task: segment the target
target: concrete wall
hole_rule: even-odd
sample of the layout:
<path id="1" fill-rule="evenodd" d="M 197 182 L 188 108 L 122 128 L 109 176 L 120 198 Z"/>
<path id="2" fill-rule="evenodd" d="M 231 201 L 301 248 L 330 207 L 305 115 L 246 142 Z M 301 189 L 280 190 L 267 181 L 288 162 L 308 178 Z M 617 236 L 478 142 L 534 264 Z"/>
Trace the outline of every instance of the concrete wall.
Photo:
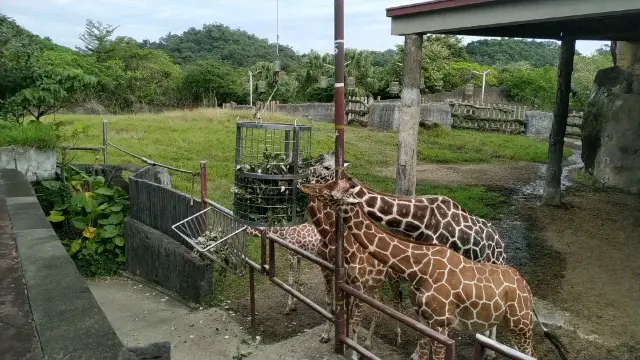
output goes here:
<path id="1" fill-rule="evenodd" d="M 333 103 L 304 103 L 302 104 L 278 104 L 278 112 L 297 117 L 308 119 L 309 117 L 314 121 L 318 121 L 335 122 L 335 108 Z"/>
<path id="2" fill-rule="evenodd" d="M 42 351 L 43 359 L 82 359 L 111 360 L 116 359 L 123 345 L 77 269 L 73 261 L 67 253 L 43 212 L 27 177 L 19 171 L 14 169 L 0 170 L 0 196 L 5 198 L 12 229 L 15 236 L 25 284 L 26 284 L 30 307 Z"/>
<path id="3" fill-rule="evenodd" d="M 548 137 L 550 133 L 553 120 L 553 114 L 551 113 L 539 111 L 527 111 L 525 114 L 525 134 L 529 136 Z"/>
<path id="4" fill-rule="evenodd" d="M 54 149 L 24 148 L 20 147 L 0 147 L 0 169 L 14 169 L 19 171 L 25 175 L 30 182 L 48 180 L 55 178 L 57 150 Z"/>
<path id="5" fill-rule="evenodd" d="M 369 118 L 368 127 L 381 130 L 397 130 L 399 126 L 400 116 L 400 104 L 393 102 L 376 102 L 369 106 Z M 453 122 L 450 107 L 445 103 L 430 103 L 421 105 L 420 114 L 420 122 L 425 125 L 430 124 L 438 124 L 445 127 L 450 128 Z"/>
<path id="6" fill-rule="evenodd" d="M 156 284 L 193 302 L 201 304 L 208 302 L 213 294 L 213 264 L 201 259 L 190 250 L 170 237 L 150 227 L 130 218 L 126 218 L 124 222 L 124 234 L 126 242 L 126 268 L 127 272 Z"/>

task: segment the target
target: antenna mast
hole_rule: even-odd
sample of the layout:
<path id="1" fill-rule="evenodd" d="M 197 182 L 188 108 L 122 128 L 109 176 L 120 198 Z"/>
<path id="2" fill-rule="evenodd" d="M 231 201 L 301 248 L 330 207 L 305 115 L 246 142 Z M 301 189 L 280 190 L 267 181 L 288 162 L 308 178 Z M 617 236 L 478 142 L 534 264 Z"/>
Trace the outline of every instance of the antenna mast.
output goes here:
<path id="1" fill-rule="evenodd" d="M 274 62 L 274 67 L 275 83 L 278 84 L 280 80 L 280 77 L 281 63 L 279 59 L 279 0 L 276 0 L 276 59 Z"/>

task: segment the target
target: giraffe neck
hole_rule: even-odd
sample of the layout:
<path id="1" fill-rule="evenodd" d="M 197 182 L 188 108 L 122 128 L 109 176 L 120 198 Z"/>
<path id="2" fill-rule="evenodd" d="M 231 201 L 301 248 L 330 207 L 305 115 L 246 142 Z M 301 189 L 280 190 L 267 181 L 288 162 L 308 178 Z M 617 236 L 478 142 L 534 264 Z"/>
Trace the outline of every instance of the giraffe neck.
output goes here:
<path id="1" fill-rule="evenodd" d="M 335 214 L 330 209 L 330 208 L 324 205 L 321 200 L 316 197 L 310 197 L 308 207 L 308 211 L 313 223 L 323 240 L 332 245 L 335 243 Z"/>
<path id="2" fill-rule="evenodd" d="M 391 270 L 415 284 L 423 277 L 415 266 L 423 265 L 430 260 L 429 252 L 430 246 L 426 245 L 419 245 L 404 243 L 383 230 L 366 216 L 361 205 L 349 205 L 347 206 L 341 206 L 343 217 L 343 221 L 347 230 L 356 242 L 377 261 L 390 268 Z M 410 251 L 411 256 L 407 256 Z"/>

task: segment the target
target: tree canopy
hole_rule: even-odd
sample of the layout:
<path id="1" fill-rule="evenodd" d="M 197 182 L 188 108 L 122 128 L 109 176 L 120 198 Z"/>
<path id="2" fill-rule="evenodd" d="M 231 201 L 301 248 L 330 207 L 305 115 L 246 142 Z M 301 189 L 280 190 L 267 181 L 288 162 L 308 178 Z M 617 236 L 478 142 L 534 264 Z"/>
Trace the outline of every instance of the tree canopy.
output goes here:
<path id="1" fill-rule="evenodd" d="M 168 34 L 157 40 L 137 40 L 118 32 L 119 26 L 88 19 L 79 40 L 83 45 L 73 49 L 55 44 L 48 38 L 35 35 L 15 23 L 10 17 L 0 14 L 0 119 L 18 121 L 29 115 L 36 119 L 64 108 L 71 109 L 79 105 L 91 111 L 117 113 L 203 106 L 232 101 L 247 104 L 249 97 L 249 85 L 253 86 L 253 101 L 276 100 L 287 103 L 304 102 L 327 102 L 333 100 L 334 54 L 312 51 L 299 55 L 289 46 L 280 44 L 278 50 L 281 63 L 280 82 L 276 85 L 273 62 L 276 58 L 276 45 L 249 33 L 217 23 L 189 29 L 180 34 Z M 483 78 L 476 73 L 491 70 L 487 77 L 487 86 L 499 86 L 510 101 L 546 110 L 551 109 L 555 96 L 558 43 L 509 39 L 478 40 L 465 45 L 460 37 L 441 35 L 428 35 L 424 37 L 422 62 L 423 92 L 432 93 L 457 89 L 469 83 L 481 86 Z M 382 51 L 347 48 L 346 53 L 346 78 L 354 78 L 356 87 L 347 93 L 385 98 L 398 98 L 399 94 L 390 92 L 391 85 L 402 81 L 403 44 L 398 44 L 395 48 Z M 573 109 L 579 111 L 584 107 L 597 70 L 612 65 L 609 48 L 603 47 L 590 56 L 577 55 L 575 62 Z"/>

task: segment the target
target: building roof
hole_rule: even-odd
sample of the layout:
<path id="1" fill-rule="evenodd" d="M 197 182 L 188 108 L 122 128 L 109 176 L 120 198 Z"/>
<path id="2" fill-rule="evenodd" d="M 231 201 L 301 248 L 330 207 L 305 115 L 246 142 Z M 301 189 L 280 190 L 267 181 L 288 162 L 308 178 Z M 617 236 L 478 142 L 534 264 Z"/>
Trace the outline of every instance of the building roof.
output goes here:
<path id="1" fill-rule="evenodd" d="M 479 36 L 551 39 L 560 39 L 563 35 L 585 40 L 625 40 L 629 41 L 640 40 L 640 0 L 457 0 L 435 0 L 428 2 L 417 3 L 389 8 L 385 12 L 392 21 L 392 34 L 397 35 L 432 33 Z"/>

